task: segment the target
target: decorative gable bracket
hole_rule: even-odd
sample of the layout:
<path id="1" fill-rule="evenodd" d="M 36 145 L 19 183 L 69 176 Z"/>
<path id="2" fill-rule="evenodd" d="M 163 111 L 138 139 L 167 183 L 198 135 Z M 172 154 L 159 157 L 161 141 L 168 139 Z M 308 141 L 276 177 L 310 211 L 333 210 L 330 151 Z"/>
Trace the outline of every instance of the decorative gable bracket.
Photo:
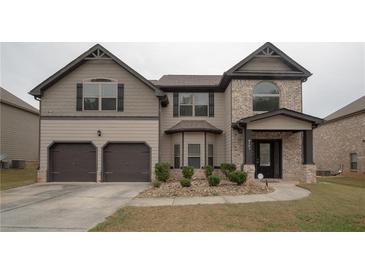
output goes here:
<path id="1" fill-rule="evenodd" d="M 92 52 L 85 58 L 86 60 L 99 59 L 112 59 L 108 54 L 101 49 L 99 48 L 96 49 L 96 50 Z"/>

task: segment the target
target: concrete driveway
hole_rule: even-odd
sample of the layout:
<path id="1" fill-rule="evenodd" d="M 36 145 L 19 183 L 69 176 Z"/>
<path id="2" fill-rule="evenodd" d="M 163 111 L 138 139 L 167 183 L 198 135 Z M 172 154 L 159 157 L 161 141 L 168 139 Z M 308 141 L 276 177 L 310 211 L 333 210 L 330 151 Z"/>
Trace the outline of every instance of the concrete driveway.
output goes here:
<path id="1" fill-rule="evenodd" d="M 1 191 L 1 208 L 0 231 L 86 231 L 103 220 L 108 216 L 127 203 L 140 192 L 148 187 L 148 183 L 102 183 L 98 184 L 94 183 L 48 183 L 44 184 L 36 184 L 4 191 Z"/>

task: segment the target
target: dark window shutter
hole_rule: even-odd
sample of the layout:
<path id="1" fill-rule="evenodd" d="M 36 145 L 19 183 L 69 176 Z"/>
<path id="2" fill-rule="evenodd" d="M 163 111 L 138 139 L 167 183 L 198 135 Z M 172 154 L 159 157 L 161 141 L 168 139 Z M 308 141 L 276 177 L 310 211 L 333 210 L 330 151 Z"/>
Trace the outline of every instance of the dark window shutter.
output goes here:
<path id="1" fill-rule="evenodd" d="M 179 96 L 178 92 L 174 92 L 173 95 L 173 117 L 178 117 L 179 115 L 179 108 L 178 110 L 179 106 Z"/>
<path id="2" fill-rule="evenodd" d="M 77 98 L 76 107 L 76 111 L 82 111 L 82 107 L 83 91 L 83 87 L 82 83 L 77 83 L 77 96 L 76 100 Z"/>
<path id="3" fill-rule="evenodd" d="M 214 92 L 209 92 L 209 117 L 214 117 Z"/>
<path id="4" fill-rule="evenodd" d="M 117 101 L 118 111 L 124 111 L 124 84 L 118 84 L 118 99 Z"/>

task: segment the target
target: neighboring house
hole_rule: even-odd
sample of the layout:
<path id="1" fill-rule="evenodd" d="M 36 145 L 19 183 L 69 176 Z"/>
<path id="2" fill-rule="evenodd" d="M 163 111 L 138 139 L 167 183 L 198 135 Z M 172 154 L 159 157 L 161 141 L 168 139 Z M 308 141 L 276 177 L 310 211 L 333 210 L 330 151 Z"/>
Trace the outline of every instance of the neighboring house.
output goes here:
<path id="1" fill-rule="evenodd" d="M 39 114 L 38 110 L 12 94 L 6 90 L 0 87 L 0 101 L 1 123 L 1 140 L 0 149 L 1 159 L 6 161 L 19 160 L 24 160 L 28 163 L 32 162 L 36 163 L 38 161 L 39 145 Z"/>
<path id="2" fill-rule="evenodd" d="M 149 81 L 128 66 L 101 45 L 96 45 L 29 92 L 40 101 L 41 123 L 41 137 L 39 181 L 117 181 L 149 181 L 154 178 L 153 169 L 156 162 L 167 162 L 174 168 L 190 165 L 198 169 L 206 165 L 218 166 L 222 163 L 232 163 L 249 172 L 249 176 L 253 177 L 262 172 L 266 178 L 275 178 L 288 180 L 315 181 L 315 166 L 313 162 L 312 131 L 322 120 L 302 113 L 302 84 L 312 74 L 270 43 L 266 43 L 261 47 L 222 75 L 166 75 L 157 80 Z"/>
<path id="3" fill-rule="evenodd" d="M 344 174 L 353 173 L 365 173 L 365 95 L 355 101 L 333 113 L 325 118 L 325 122 L 321 126 L 314 130 L 315 154 L 315 161 L 319 170 L 325 172 L 338 173 L 341 169 Z"/>

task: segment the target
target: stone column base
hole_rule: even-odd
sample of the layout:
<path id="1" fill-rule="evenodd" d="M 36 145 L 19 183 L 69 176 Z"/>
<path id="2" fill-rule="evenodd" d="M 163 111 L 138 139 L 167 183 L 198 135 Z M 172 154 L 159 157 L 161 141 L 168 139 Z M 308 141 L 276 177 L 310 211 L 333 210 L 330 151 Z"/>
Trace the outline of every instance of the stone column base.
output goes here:
<path id="1" fill-rule="evenodd" d="M 303 177 L 303 181 L 306 183 L 315 183 L 317 182 L 316 177 L 316 165 L 315 165 L 305 164 L 307 165 L 303 165 L 303 173 L 304 171 Z"/>
<path id="2" fill-rule="evenodd" d="M 244 164 L 243 167 L 243 171 L 247 172 L 247 179 L 254 180 L 255 178 L 255 165 L 248 165 Z"/>
<path id="3" fill-rule="evenodd" d="M 38 170 L 37 173 L 37 182 L 40 183 L 46 183 L 47 181 L 47 170 Z"/>

